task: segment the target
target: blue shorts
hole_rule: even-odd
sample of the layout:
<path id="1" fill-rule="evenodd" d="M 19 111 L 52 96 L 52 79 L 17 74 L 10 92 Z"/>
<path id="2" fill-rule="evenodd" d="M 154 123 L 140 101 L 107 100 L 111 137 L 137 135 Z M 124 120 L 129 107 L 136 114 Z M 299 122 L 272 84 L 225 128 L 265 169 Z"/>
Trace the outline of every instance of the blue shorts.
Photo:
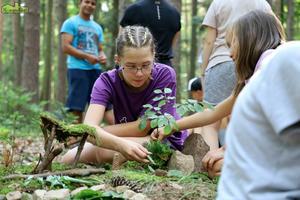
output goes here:
<path id="1" fill-rule="evenodd" d="M 84 111 L 86 106 L 90 101 L 90 97 L 93 86 L 95 82 L 102 72 L 102 70 L 100 69 L 89 70 L 73 69 L 68 69 L 67 76 L 68 74 L 68 96 L 67 100 L 66 105 L 70 110 L 78 110 L 83 112 Z"/>

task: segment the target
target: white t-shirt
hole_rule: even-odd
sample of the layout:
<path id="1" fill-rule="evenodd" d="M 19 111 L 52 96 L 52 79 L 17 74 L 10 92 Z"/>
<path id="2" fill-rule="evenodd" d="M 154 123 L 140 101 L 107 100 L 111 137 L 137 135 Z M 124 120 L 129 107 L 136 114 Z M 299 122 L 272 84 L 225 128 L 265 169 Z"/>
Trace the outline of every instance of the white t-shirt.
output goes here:
<path id="1" fill-rule="evenodd" d="M 269 11 L 272 9 L 266 0 L 214 0 L 211 4 L 203 21 L 202 25 L 211 27 L 217 29 L 217 34 L 213 49 L 209 59 L 209 62 L 206 70 L 220 63 L 228 61 L 232 61 L 229 51 L 226 45 L 225 37 L 228 26 L 236 20 L 241 16 L 253 10 L 258 9 Z"/>
<path id="2" fill-rule="evenodd" d="M 246 199 L 257 200 L 274 200 L 293 199 L 300 198 L 300 133 L 299 128 L 295 131 L 288 131 L 296 122 L 299 127 L 300 117 L 300 42 L 289 42 L 278 48 L 270 59 L 263 63 L 260 74 L 252 78 L 239 95 L 235 103 L 226 135 L 227 148 L 225 152 L 223 169 L 218 188 L 218 200 L 242 200 Z"/>

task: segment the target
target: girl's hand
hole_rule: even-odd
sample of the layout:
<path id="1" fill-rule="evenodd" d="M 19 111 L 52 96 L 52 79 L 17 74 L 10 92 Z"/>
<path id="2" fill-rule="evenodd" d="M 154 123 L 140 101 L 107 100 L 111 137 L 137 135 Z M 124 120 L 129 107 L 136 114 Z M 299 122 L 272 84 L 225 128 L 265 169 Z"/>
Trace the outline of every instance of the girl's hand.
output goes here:
<path id="1" fill-rule="evenodd" d="M 212 150 L 206 153 L 207 154 L 203 157 L 202 161 L 202 165 L 203 169 L 207 171 L 211 170 L 216 162 L 222 159 L 223 159 L 224 155 L 224 152 L 225 150 L 222 146 L 221 148 L 214 150 Z"/>
<path id="2" fill-rule="evenodd" d="M 150 138 L 155 141 L 159 140 L 161 141 L 167 138 L 172 135 L 174 131 L 171 131 L 171 133 L 167 134 L 164 133 L 164 127 L 160 127 L 162 128 L 154 129 L 155 130 L 151 133 Z"/>
<path id="3" fill-rule="evenodd" d="M 133 160 L 139 162 L 149 163 L 149 161 L 150 160 L 146 159 L 147 155 L 151 155 L 151 153 L 141 145 L 135 142 L 128 140 L 124 139 L 120 144 L 118 151 L 127 159 L 129 160 Z"/>

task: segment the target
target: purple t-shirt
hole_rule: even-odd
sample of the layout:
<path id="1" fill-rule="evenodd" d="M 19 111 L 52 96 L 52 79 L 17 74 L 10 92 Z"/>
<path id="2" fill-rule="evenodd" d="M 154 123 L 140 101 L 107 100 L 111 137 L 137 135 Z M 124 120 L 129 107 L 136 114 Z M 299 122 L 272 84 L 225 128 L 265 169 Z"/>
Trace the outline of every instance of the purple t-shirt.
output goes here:
<path id="1" fill-rule="evenodd" d="M 151 80 L 148 86 L 142 91 L 136 92 L 131 91 L 121 79 L 118 74 L 116 69 L 112 70 L 102 73 L 100 77 L 96 81 L 92 91 L 90 104 L 100 104 L 104 106 L 113 105 L 115 119 L 115 123 L 118 124 L 130 122 L 135 121 L 143 115 L 147 108 L 143 108 L 143 104 L 150 104 L 157 107 L 159 101 L 153 101 L 152 99 L 157 96 L 159 96 L 162 94 L 155 94 L 153 90 L 159 89 L 170 88 L 173 92 L 169 95 L 176 97 L 176 75 L 174 69 L 166 65 L 158 63 L 153 63 L 152 74 L 153 80 Z M 183 143 L 187 136 L 187 131 L 179 131 L 181 132 L 176 132 L 167 139 L 171 143 L 170 147 L 181 151 L 183 147 Z M 177 115 L 176 108 L 173 107 L 175 100 L 171 100 L 171 103 L 162 107 L 163 113 L 166 112 L 174 116 L 176 120 L 181 118 Z"/>

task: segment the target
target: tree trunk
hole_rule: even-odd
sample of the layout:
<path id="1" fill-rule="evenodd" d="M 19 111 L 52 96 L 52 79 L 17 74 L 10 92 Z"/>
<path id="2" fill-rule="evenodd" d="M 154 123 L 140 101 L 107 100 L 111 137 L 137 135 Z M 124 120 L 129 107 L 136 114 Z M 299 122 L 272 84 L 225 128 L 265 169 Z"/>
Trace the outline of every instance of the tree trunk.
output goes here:
<path id="1" fill-rule="evenodd" d="M 275 12 L 277 17 L 281 20 L 282 20 L 281 15 L 282 5 L 281 7 L 282 3 L 282 0 L 276 0 L 276 12 Z"/>
<path id="2" fill-rule="evenodd" d="M 173 49 L 174 57 L 172 64 L 176 72 L 176 83 L 177 81 L 176 88 L 176 92 L 177 90 L 176 97 L 176 101 L 179 102 L 180 102 L 181 98 L 181 81 L 180 76 L 181 72 L 180 65 L 181 47 L 181 38 L 179 37 Z M 181 0 L 167 0 L 174 5 L 177 10 L 181 13 L 181 9 L 182 3 L 181 5 Z"/>
<path id="3" fill-rule="evenodd" d="M 287 40 L 293 40 L 294 38 L 294 0 L 287 0 L 288 13 L 287 20 Z"/>
<path id="4" fill-rule="evenodd" d="M 24 40 L 23 35 L 21 30 L 22 28 L 21 22 L 21 18 L 19 13 L 17 13 L 10 15 L 12 16 L 13 26 L 13 30 L 14 54 L 14 82 L 15 86 L 21 86 L 22 68 L 22 58 L 23 54 Z M 14 2 L 21 4 L 21 1 L 19 0 L 11 0 L 13 6 L 14 4 Z"/>
<path id="5" fill-rule="evenodd" d="M 118 4 L 119 8 L 119 12 L 118 21 L 119 23 L 120 21 L 123 16 L 124 12 L 127 7 L 131 2 L 130 0 L 123 0 L 119 1 L 119 6 Z"/>
<path id="6" fill-rule="evenodd" d="M 26 90 L 30 92 L 34 92 L 33 99 L 32 97 L 32 102 L 38 102 L 38 86 L 39 58 L 40 24 L 40 1 L 25 0 L 26 5 L 28 8 L 28 13 L 25 13 L 24 32 L 24 48 L 25 50 L 23 55 L 22 68 L 22 85 Z"/>
<path id="7" fill-rule="evenodd" d="M 62 49 L 61 35 L 59 33 L 58 50 L 58 64 L 57 68 L 56 95 L 55 97 L 57 101 L 62 103 L 64 104 L 66 100 L 66 80 L 67 74 L 66 55 Z M 59 0 L 57 2 L 57 17 L 59 32 L 60 30 L 62 25 L 65 20 L 66 20 L 67 16 L 67 1 L 63 1 Z"/>
<path id="8" fill-rule="evenodd" d="M 108 62 L 107 66 L 110 68 L 114 66 L 114 55 L 116 54 L 115 43 L 115 38 L 117 38 L 119 29 L 119 14 L 118 10 L 119 6 L 119 0 L 113 0 L 113 10 L 112 24 L 113 22 L 112 31 L 112 37 L 110 53 Z"/>
<path id="9" fill-rule="evenodd" d="M 51 70 L 52 46 L 51 40 L 52 32 L 52 12 L 53 0 L 48 0 L 48 5 L 46 21 L 47 19 L 46 27 L 47 25 L 46 40 L 46 46 L 44 55 L 45 57 L 45 66 L 43 78 L 43 83 L 42 87 L 41 100 L 44 100 L 49 101 L 50 99 L 51 89 L 50 85 L 51 77 Z M 48 103 L 45 108 L 47 109 L 49 108 Z"/>
<path id="10" fill-rule="evenodd" d="M 197 0 L 192 0 L 192 25 L 191 38 L 190 63 L 190 68 L 189 79 L 187 80 L 189 80 L 194 77 L 195 77 L 196 66 L 197 56 L 197 30 L 198 24 L 196 19 L 194 18 L 197 17 Z"/>
<path id="11" fill-rule="evenodd" d="M 96 8 L 93 13 L 93 20 L 98 23 L 99 23 L 99 16 L 101 8 L 101 3 L 103 2 L 99 1 L 98 1 L 96 5 Z"/>
<path id="12" fill-rule="evenodd" d="M 0 13 L 0 81 L 2 77 L 2 52 L 3 40 L 2 42 L 3 34 L 3 27 L 4 17 L 2 13 Z M 3 0 L 0 0 L 0 5 L 3 5 Z"/>

